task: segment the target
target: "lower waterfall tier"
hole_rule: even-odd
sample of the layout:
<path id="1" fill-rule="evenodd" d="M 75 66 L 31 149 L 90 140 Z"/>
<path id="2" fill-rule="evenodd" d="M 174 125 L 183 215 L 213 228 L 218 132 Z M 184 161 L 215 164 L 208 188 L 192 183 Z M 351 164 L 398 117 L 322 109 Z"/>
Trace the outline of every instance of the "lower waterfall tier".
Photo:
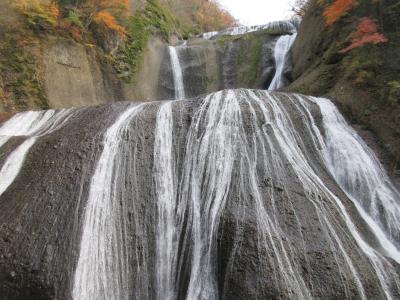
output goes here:
<path id="1" fill-rule="evenodd" d="M 388 299 L 400 297 L 400 195 L 371 151 L 347 123 L 329 100 L 293 94 L 241 89 L 222 91 L 192 100 L 142 103 L 123 102 L 88 108 L 18 114 L 0 127 L 0 294 L 7 299 L 310 299 Z"/>

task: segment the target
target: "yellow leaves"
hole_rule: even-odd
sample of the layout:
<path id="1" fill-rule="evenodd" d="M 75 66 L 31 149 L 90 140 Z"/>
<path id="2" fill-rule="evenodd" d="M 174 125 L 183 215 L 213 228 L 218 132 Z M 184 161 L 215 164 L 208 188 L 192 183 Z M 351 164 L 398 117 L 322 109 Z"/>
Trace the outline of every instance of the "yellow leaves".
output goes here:
<path id="1" fill-rule="evenodd" d="M 46 24 L 48 25 L 55 26 L 60 15 L 60 11 L 56 3 L 48 3 L 43 1 L 35 0 L 18 0 L 14 2 L 14 6 L 19 12 L 23 14 L 28 18 L 28 22 L 33 25 L 38 25 L 42 26 Z"/>

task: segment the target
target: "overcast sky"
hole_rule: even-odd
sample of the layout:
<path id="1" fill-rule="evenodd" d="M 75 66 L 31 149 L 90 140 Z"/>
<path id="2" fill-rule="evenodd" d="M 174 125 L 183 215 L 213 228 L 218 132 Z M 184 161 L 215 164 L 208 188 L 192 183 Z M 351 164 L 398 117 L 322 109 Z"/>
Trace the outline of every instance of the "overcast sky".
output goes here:
<path id="1" fill-rule="evenodd" d="M 282 20 L 288 18 L 292 15 L 290 11 L 291 6 L 290 5 L 294 0 L 218 0 L 220 4 L 234 16 L 241 23 L 245 25 L 253 25 L 264 24 L 270 21 Z"/>

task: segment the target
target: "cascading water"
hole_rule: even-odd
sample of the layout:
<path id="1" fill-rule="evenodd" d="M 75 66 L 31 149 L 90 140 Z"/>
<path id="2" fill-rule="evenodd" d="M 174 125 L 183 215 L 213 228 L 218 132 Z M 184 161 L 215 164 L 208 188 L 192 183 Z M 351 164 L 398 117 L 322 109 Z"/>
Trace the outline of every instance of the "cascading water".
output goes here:
<path id="1" fill-rule="evenodd" d="M 185 98 L 185 89 L 183 79 L 183 75 L 181 66 L 178 54 L 178 47 L 169 46 L 169 51 L 173 76 L 174 85 L 175 97 L 176 100 L 180 100 Z"/>
<path id="2" fill-rule="evenodd" d="M 184 46 L 169 47 L 171 68 L 167 67 L 166 74 L 173 74 L 175 101 L 140 104 L 116 103 L 79 110 L 29 112 L 16 115 L 0 127 L 0 298 L 13 294 L 14 300 L 38 296 L 47 299 L 167 299 L 400 299 L 400 193 L 371 151 L 329 100 L 298 95 L 249 90 L 228 90 L 189 100 L 179 101 L 208 91 L 239 86 L 265 88 L 271 80 L 268 90 L 277 90 L 288 84 L 287 78 L 290 49 L 296 37 L 297 20 L 247 27 L 243 26 L 204 34 L 202 39 L 194 39 Z M 221 36 L 249 34 L 256 31 L 264 31 L 241 38 L 216 40 Z M 165 80 L 165 93 L 171 93 L 171 81 Z M 84 117 L 75 119 L 75 111 L 86 111 Z"/>
<path id="3" fill-rule="evenodd" d="M 169 47 L 170 64 L 163 64 L 160 73 L 161 78 L 166 78 L 169 80 L 161 80 L 160 89 L 163 99 L 182 99 L 195 97 L 223 89 L 244 88 L 266 89 L 275 90 L 288 85 L 291 79 L 289 75 L 291 67 L 290 50 L 296 36 L 298 20 L 288 20 L 287 21 L 273 22 L 265 25 L 246 27 L 237 27 L 216 33 L 207 33 L 204 39 L 193 38 L 175 47 Z M 233 39 L 224 39 L 224 35 L 240 35 Z M 214 35 L 215 37 L 210 40 L 206 39 Z M 173 93 L 171 88 L 172 82 L 174 86 Z"/>
<path id="4" fill-rule="evenodd" d="M 313 134 L 322 148 L 322 156 L 329 170 L 343 190 L 353 202 L 358 212 L 367 224 L 387 256 L 400 264 L 399 237 L 400 205 L 398 201 L 400 197 L 399 191 L 394 187 L 375 156 L 353 129 L 349 127 L 334 105 L 328 100 L 310 98 L 318 104 L 323 116 L 324 139 L 315 124 L 316 122 L 311 118 L 311 129 Z M 299 97 L 299 103 L 304 106 L 308 105 Z M 382 267 L 378 261 L 376 266 L 378 270 Z"/>
<path id="5" fill-rule="evenodd" d="M 172 70 L 175 101 L 143 103 L 115 103 L 91 108 L 19 113 L 0 126 L 0 298 L 23 299 L 37 296 L 42 299 L 108 300 L 133 299 L 200 299 L 400 299 L 400 193 L 371 150 L 347 123 L 332 102 L 327 99 L 257 90 L 226 90 L 188 100 L 184 98 L 203 94 L 208 89 L 247 87 L 265 88 L 273 77 L 268 89 L 277 90 L 288 84 L 286 75 L 290 61 L 290 50 L 296 38 L 298 19 L 257 26 L 230 28 L 221 32 L 211 32 L 184 45 L 168 48 L 171 65 L 166 74 Z M 264 31 L 242 39 L 238 37 L 227 43 L 217 37 L 250 33 Z M 198 88 L 185 86 L 183 82 L 198 82 Z M 171 94 L 170 81 L 165 81 L 165 93 Z M 184 79 L 181 62 L 186 61 Z"/>
<path id="6" fill-rule="evenodd" d="M 133 272 L 130 262 L 127 248 L 129 241 L 126 220 L 126 203 L 120 203 L 119 192 L 117 188 L 124 168 L 122 152 L 124 139 L 131 121 L 142 110 L 142 104 L 128 108 L 105 133 L 102 152 L 93 175 L 86 207 L 79 258 L 75 274 L 73 293 L 73 298 L 81 300 L 90 299 L 130 299 L 132 294 L 129 274 Z"/>
<path id="7" fill-rule="evenodd" d="M 382 180 L 379 184 L 381 190 L 390 189 L 394 194 L 381 193 L 377 198 L 387 210 L 391 210 L 386 201 L 399 201 L 398 193 L 364 144 L 345 123 L 329 101 L 295 95 L 274 94 L 241 90 L 220 92 L 208 96 L 198 105 L 187 133 L 185 156 L 178 163 L 174 145 L 175 126 L 174 105 L 182 106 L 183 102 L 169 102 L 160 104 L 156 118 L 153 170 L 157 220 L 155 227 L 155 274 L 148 274 L 155 282 L 154 294 L 134 293 L 130 280 L 135 269 L 130 263 L 126 220 L 123 206 L 119 207 L 117 178 L 125 177 L 120 151 L 131 119 L 141 115 L 141 106 L 128 109 L 106 133 L 103 150 L 93 177 L 86 211 L 79 260 L 75 275 L 74 299 L 125 299 L 139 294 L 145 298 L 172 299 L 203 299 L 236 298 L 230 291 L 229 284 L 243 284 L 237 281 L 237 266 L 268 280 L 256 283 L 252 288 L 260 293 L 265 287 L 273 293 L 304 299 L 318 297 L 337 284 L 341 287 L 343 297 L 365 299 L 374 294 L 365 283 L 365 273 L 376 281 L 377 293 L 393 299 L 398 292 L 399 278 L 393 263 L 385 258 L 386 253 L 397 250 L 396 245 L 381 243 L 379 248 L 368 242 L 374 231 L 364 232 L 359 227 L 359 217 L 369 225 L 369 218 L 374 218 L 373 210 L 351 216 L 346 198 L 339 198 L 338 186 L 351 196 L 341 177 L 335 175 L 336 161 L 331 159 L 338 151 L 336 140 L 348 135 L 345 140 L 355 143 L 347 151 L 358 149 L 357 153 L 369 157 L 371 165 L 363 165 L 364 173 L 379 170 Z M 222 258 L 219 242 L 222 228 L 232 216 L 237 224 L 227 228 L 235 231 L 234 227 L 243 228 L 227 238 L 239 240 L 232 250 L 235 254 L 225 268 L 225 288 L 221 290 L 219 262 Z M 336 279 L 330 283 L 324 281 L 317 259 L 311 251 L 316 243 L 324 250 L 324 259 L 332 263 L 326 275 Z M 255 265 L 241 265 L 241 256 L 251 255 L 256 248 Z M 327 184 L 323 168 L 329 169 L 338 181 L 338 185 Z M 241 230 L 250 230 L 246 215 L 249 213 L 255 225 L 253 234 L 242 236 Z M 313 110 L 317 106 L 322 116 L 321 124 L 317 124 Z M 359 190 L 366 190 L 370 183 L 358 179 Z M 320 157 L 324 165 L 316 166 L 316 157 Z M 256 241 L 256 246 L 247 245 L 248 238 Z M 381 226 L 381 233 L 391 226 Z M 346 158 L 337 162 L 346 165 Z M 352 169 L 346 168 L 347 178 Z M 148 272 L 148 267 L 139 272 Z M 135 224 L 140 227 L 146 224 Z"/>
<path id="8" fill-rule="evenodd" d="M 48 134 L 60 128 L 72 115 L 73 110 L 64 110 L 57 112 L 53 110 L 47 111 L 22 113 L 18 114 L 5 123 L 0 129 L 0 147 L 13 137 L 18 136 L 28 136 L 29 138 L 13 151 L 6 159 L 0 171 L 0 195 L 5 192 L 5 191 L 14 180 L 22 167 L 26 155 L 39 137 L 42 135 Z"/>
<path id="9" fill-rule="evenodd" d="M 154 176 L 157 206 L 158 219 L 157 232 L 157 255 L 156 259 L 157 279 L 157 299 L 162 299 L 169 300 L 176 299 L 175 280 L 177 257 L 178 250 L 176 220 L 176 197 L 175 166 L 173 154 L 173 126 L 172 103 L 168 102 L 160 107 L 157 117 L 154 150 Z"/>
<path id="10" fill-rule="evenodd" d="M 275 75 L 268 89 L 269 90 L 276 90 L 285 86 L 287 83 L 284 76 L 284 70 L 288 63 L 289 54 L 292 46 L 296 38 L 297 34 L 295 33 L 291 35 L 284 35 L 279 38 L 276 44 L 274 54 L 275 58 L 276 70 Z"/>
<path id="11" fill-rule="evenodd" d="M 55 111 L 51 110 L 46 112 L 42 111 L 32 111 L 24 113 L 20 113 L 16 115 L 6 122 L 0 129 L 0 147 L 5 144 L 8 140 L 14 136 L 23 135 L 29 135 L 34 132 L 38 130 L 54 115 Z"/>

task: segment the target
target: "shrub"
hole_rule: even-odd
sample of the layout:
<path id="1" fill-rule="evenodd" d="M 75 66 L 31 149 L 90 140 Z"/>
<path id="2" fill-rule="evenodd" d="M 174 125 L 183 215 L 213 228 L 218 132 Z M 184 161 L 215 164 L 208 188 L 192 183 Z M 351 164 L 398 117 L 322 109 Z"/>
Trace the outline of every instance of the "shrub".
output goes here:
<path id="1" fill-rule="evenodd" d="M 58 6 L 54 3 L 50 4 L 44 4 L 37 0 L 17 0 L 15 4 L 16 9 L 24 15 L 26 16 L 28 24 L 35 29 L 49 29 L 54 27 L 57 25 L 57 21 L 60 14 Z"/>
<path id="2" fill-rule="evenodd" d="M 354 84 L 361 86 L 372 86 L 375 82 L 374 80 L 377 76 L 384 62 L 376 55 L 376 51 L 370 51 L 373 50 L 369 47 L 365 48 L 361 48 L 347 56 L 344 60 L 345 76 L 353 80 Z"/>
<path id="3" fill-rule="evenodd" d="M 332 4 L 325 8 L 324 13 L 324 15 L 326 19 L 326 24 L 331 27 L 334 23 L 340 19 L 351 10 L 354 6 L 354 0 L 335 0 Z"/>
<path id="4" fill-rule="evenodd" d="M 84 26 L 81 20 L 79 15 L 76 11 L 72 10 L 71 9 L 68 13 L 68 16 L 66 20 L 68 20 L 70 23 L 72 25 L 82 29 L 84 28 Z"/>
<path id="5" fill-rule="evenodd" d="M 36 64 L 34 56 L 29 51 L 21 40 L 15 36 L 9 36 L 7 34 L 0 44 L 0 100 L 7 105 L 15 104 L 17 106 L 8 109 L 16 109 L 18 110 L 27 108 L 30 100 L 36 104 L 39 108 L 47 109 L 48 105 L 43 86 L 40 82 Z"/>
<path id="6" fill-rule="evenodd" d="M 158 33 L 166 40 L 167 40 L 176 27 L 176 22 L 169 11 L 156 0 L 148 0 L 147 4 L 143 9 L 138 11 L 128 19 L 127 32 L 127 40 L 125 44 L 119 48 L 115 57 L 114 58 L 114 67 L 121 78 L 128 82 L 132 81 L 143 56 L 143 52 L 151 35 Z"/>
<path id="7" fill-rule="evenodd" d="M 93 19 L 96 24 L 102 26 L 104 26 L 109 29 L 115 32 L 122 37 L 126 37 L 126 30 L 122 25 L 118 24 L 114 16 L 112 16 L 109 12 L 105 11 L 101 11 L 95 15 L 94 19 Z"/>
<path id="8" fill-rule="evenodd" d="M 393 104 L 398 103 L 400 103 L 400 82 L 399 80 L 396 80 L 388 82 L 388 101 Z"/>

